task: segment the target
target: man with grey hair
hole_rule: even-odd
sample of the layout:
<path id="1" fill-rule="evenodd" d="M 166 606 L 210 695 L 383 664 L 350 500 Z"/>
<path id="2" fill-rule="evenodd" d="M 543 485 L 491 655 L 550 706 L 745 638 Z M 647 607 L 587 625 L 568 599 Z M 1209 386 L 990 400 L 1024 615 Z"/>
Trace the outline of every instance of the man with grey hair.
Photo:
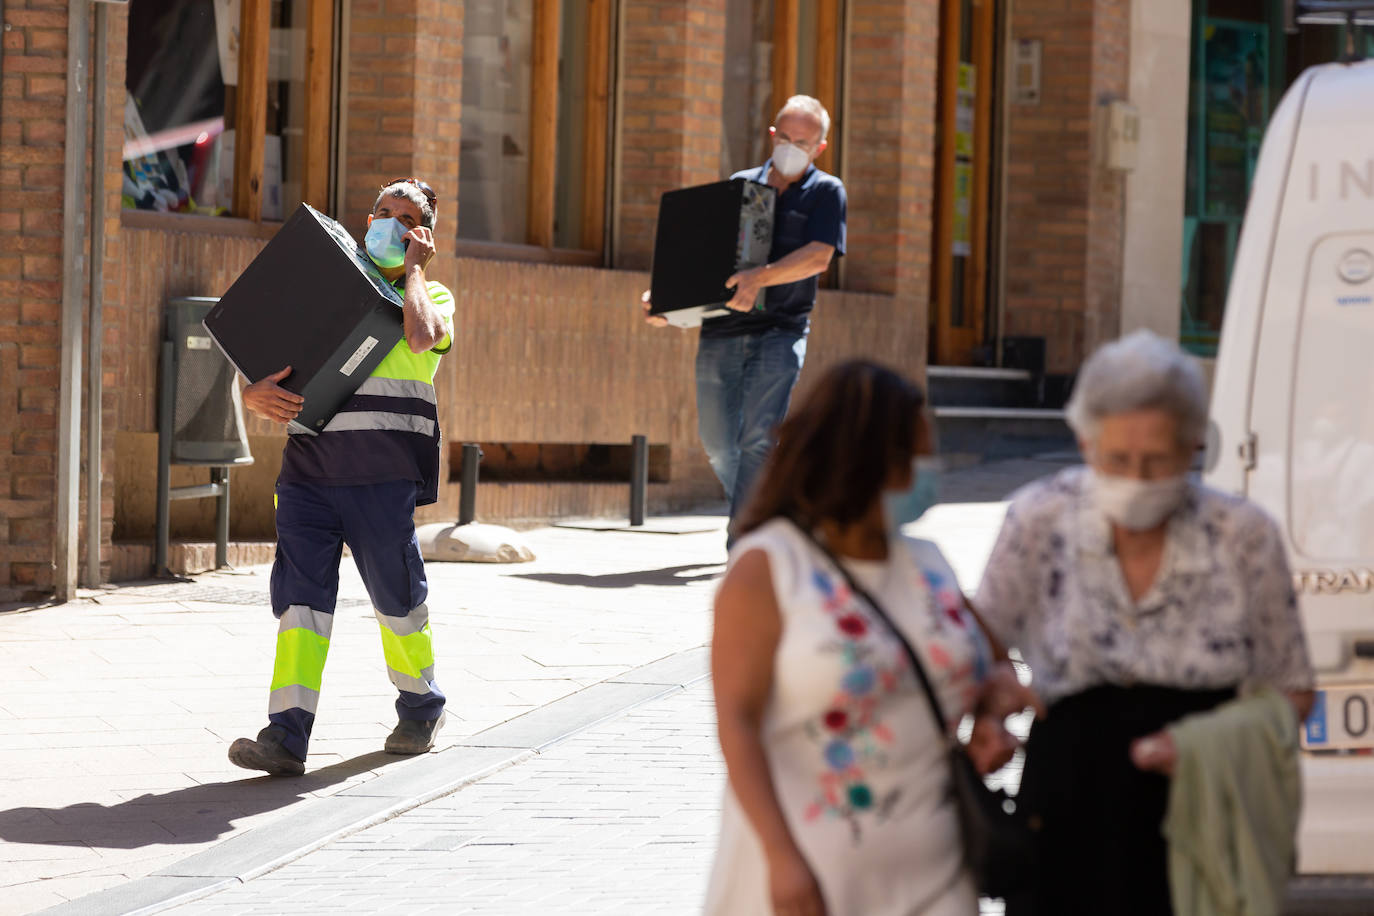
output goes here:
<path id="1" fill-rule="evenodd" d="M 452 348 L 453 295 L 443 285 L 427 278 L 426 271 L 434 256 L 437 195 L 419 178 L 389 181 L 380 191 L 368 220 L 364 247 L 380 273 L 403 295 L 403 337 L 319 434 L 289 434 L 275 491 L 277 550 L 270 583 L 272 609 L 279 625 L 267 724 L 255 739 L 239 738 L 228 750 L 234 764 L 278 776 L 303 774 L 332 628 L 342 547 L 349 546 L 377 614 L 388 674 L 397 691 L 398 724 L 384 743 L 386 752 L 415 755 L 429 750 L 442 723 L 445 698 L 434 678 L 434 657 L 426 603 L 427 583 L 414 528 L 414 508 L 437 500 L 439 465 L 439 432 L 433 380 L 442 355 Z M 293 371 L 289 365 L 244 389 L 244 404 L 258 416 L 286 425 L 299 414 L 304 399 L 277 384 Z"/>
<path id="2" fill-rule="evenodd" d="M 831 118 L 817 99 L 795 94 L 783 105 L 769 130 L 773 155 L 762 165 L 732 175 L 771 185 L 777 191 L 772 244 L 768 264 L 740 271 L 726 282 L 735 291 L 725 316 L 708 319 L 701 325 L 696 371 L 699 434 L 712 467 L 726 492 L 732 521 L 741 510 L 774 441 L 774 429 L 785 417 L 805 356 L 810 313 L 816 302 L 819 279 L 836 255 L 845 253 L 847 200 L 843 182 L 813 165 L 826 149 Z M 649 293 L 642 296 L 649 324 L 666 326 L 666 318 L 648 315 Z"/>

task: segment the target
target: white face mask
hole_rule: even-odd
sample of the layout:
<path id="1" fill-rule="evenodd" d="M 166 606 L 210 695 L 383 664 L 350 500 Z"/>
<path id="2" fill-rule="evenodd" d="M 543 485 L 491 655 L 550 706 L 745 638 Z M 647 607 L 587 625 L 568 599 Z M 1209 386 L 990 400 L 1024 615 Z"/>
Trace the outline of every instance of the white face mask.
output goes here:
<path id="1" fill-rule="evenodd" d="M 797 146 L 789 142 L 780 142 L 775 145 L 772 157 L 773 166 L 782 177 L 792 178 L 802 174 L 811 160 L 809 154 Z"/>
<path id="2" fill-rule="evenodd" d="M 1131 531 L 1145 531 L 1160 526 L 1181 504 L 1187 491 L 1187 476 L 1183 475 L 1157 480 L 1147 480 L 1109 475 L 1093 470 L 1090 491 L 1094 505 L 1113 522 Z"/>

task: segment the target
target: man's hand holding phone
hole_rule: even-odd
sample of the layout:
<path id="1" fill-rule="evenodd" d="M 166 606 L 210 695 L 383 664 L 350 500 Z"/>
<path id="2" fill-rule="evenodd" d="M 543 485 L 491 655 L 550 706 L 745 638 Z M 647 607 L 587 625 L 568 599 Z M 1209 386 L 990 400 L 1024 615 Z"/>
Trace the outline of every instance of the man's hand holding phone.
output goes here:
<path id="1" fill-rule="evenodd" d="M 422 270 L 426 269 L 428 265 L 437 252 L 432 231 L 426 227 L 418 226 L 408 232 L 404 238 L 405 256 L 404 266 L 408 272 L 412 267 L 418 267 Z"/>

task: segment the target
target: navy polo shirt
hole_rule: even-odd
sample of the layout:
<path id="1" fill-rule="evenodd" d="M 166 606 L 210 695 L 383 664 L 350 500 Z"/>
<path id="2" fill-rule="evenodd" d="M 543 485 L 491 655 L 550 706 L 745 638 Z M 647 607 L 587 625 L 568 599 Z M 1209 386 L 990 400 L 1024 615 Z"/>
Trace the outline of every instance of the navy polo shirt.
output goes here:
<path id="1" fill-rule="evenodd" d="M 811 165 L 803 175 L 777 196 L 774 220 L 774 232 L 769 261 L 774 262 L 814 241 L 834 246 L 836 255 L 844 255 L 846 230 L 846 192 L 840 179 Z M 780 329 L 806 334 L 809 328 L 809 315 L 816 302 L 819 275 L 795 282 L 764 288 L 763 308 L 704 320 L 701 329 L 702 338 L 729 337 Z M 771 165 L 771 159 L 761 167 L 737 172 L 732 177 L 764 182 Z"/>

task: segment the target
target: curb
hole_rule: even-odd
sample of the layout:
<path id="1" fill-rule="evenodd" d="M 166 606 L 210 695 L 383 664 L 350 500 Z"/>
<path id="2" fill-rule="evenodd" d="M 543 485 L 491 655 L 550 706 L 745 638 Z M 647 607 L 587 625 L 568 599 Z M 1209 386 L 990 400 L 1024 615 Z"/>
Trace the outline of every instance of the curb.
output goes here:
<path id="1" fill-rule="evenodd" d="M 238 834 L 213 847 L 142 878 L 41 911 L 44 916 L 149 916 L 211 895 L 262 876 L 328 844 L 381 823 L 532 758 L 555 744 L 641 705 L 682 691 L 708 677 L 709 648 L 700 646 L 670 655 L 579 691 L 459 741 L 441 751 L 414 759 L 362 784 L 314 801 L 297 814 Z"/>
<path id="2" fill-rule="evenodd" d="M 1291 880 L 1283 911 L 1284 916 L 1365 916 L 1374 911 L 1374 875 L 1300 875 Z"/>

